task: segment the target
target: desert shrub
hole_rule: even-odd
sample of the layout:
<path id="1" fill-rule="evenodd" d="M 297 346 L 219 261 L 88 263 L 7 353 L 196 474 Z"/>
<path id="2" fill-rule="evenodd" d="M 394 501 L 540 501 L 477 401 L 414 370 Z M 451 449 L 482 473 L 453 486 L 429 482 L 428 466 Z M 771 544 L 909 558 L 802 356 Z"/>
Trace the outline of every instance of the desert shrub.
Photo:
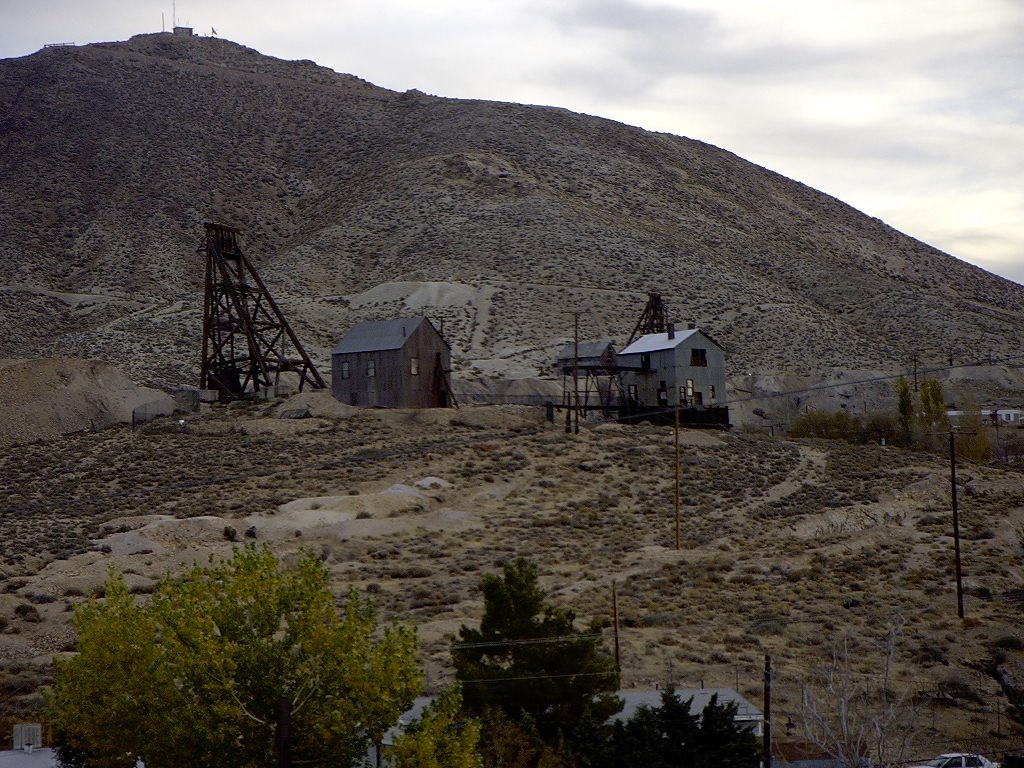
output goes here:
<path id="1" fill-rule="evenodd" d="M 395 568 L 388 570 L 386 575 L 392 578 L 426 578 L 433 575 L 434 571 L 428 567 L 413 565 L 408 565 Z"/>
<path id="2" fill-rule="evenodd" d="M 847 441 L 853 443 L 879 443 L 884 439 L 887 444 L 902 445 L 907 442 L 902 438 L 898 419 L 893 415 L 884 413 L 871 415 L 866 421 L 844 410 L 833 412 L 809 412 L 800 416 L 790 425 L 789 434 L 794 437 L 820 438 Z"/>
<path id="3" fill-rule="evenodd" d="M 860 442 L 880 442 L 884 439 L 888 444 L 901 445 L 899 423 L 896 416 L 886 413 L 884 414 L 873 414 L 864 422 L 862 436 Z"/>
<path id="4" fill-rule="evenodd" d="M 15 615 L 26 621 L 33 622 L 41 622 L 42 618 L 37 608 L 33 605 L 29 603 L 20 603 L 14 610 Z"/>
<path id="5" fill-rule="evenodd" d="M 935 644 L 923 644 L 914 651 L 913 656 L 915 662 L 924 666 L 932 666 L 938 664 L 944 664 L 948 663 L 948 658 L 945 649 Z"/>
<path id="6" fill-rule="evenodd" d="M 983 703 L 982 697 L 970 684 L 970 683 L 958 674 L 951 674 L 939 682 L 938 691 L 941 696 L 946 700 L 963 701 L 970 701 L 976 703 Z"/>
<path id="7" fill-rule="evenodd" d="M 959 419 L 960 430 L 956 440 L 956 453 L 961 459 L 978 463 L 987 463 L 993 459 L 993 451 L 989 425 L 983 417 L 977 403 L 969 396 L 962 407 L 962 413 Z"/>
<path id="8" fill-rule="evenodd" d="M 683 613 L 679 611 L 667 611 L 646 614 L 638 618 L 635 622 L 637 626 L 644 627 L 676 627 L 682 625 L 684 621 Z"/>
<path id="9" fill-rule="evenodd" d="M 996 639 L 991 643 L 994 647 L 1006 650 L 1015 650 L 1017 651 L 1024 650 L 1024 641 L 1019 635 L 1005 635 Z"/>
<path id="10" fill-rule="evenodd" d="M 820 411 L 808 412 L 800 416 L 789 426 L 789 434 L 794 437 L 840 439 L 855 441 L 860 439 L 863 432 L 863 425 L 859 418 L 851 415 L 845 411 L 841 410 L 832 413 Z"/>

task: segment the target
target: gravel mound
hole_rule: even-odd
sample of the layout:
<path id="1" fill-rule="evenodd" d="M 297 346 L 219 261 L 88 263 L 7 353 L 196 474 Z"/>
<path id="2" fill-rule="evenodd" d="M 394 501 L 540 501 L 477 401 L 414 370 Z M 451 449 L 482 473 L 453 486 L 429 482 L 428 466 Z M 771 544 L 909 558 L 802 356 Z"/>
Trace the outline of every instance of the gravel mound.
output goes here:
<path id="1" fill-rule="evenodd" d="M 118 423 L 131 423 L 133 408 L 157 401 L 170 401 L 169 396 L 159 390 L 139 386 L 127 377 L 119 368 L 98 360 L 48 358 L 16 361 L 6 360 L 0 367 L 0 402 L 0 447 L 42 439 L 54 439 L 65 433 L 101 428 Z"/>

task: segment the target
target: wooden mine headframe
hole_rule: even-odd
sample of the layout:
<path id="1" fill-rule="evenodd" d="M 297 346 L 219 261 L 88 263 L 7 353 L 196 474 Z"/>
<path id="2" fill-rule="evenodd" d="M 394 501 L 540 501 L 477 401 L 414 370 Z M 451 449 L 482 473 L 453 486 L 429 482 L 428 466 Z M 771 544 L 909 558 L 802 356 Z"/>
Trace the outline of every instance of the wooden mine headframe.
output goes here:
<path id="1" fill-rule="evenodd" d="M 666 333 L 668 324 L 666 307 L 659 293 L 651 290 L 648 294 L 648 301 L 638 322 L 634 328 L 625 346 L 628 346 L 641 335 L 659 333 Z"/>
<path id="2" fill-rule="evenodd" d="M 299 391 L 307 384 L 313 388 L 322 388 L 326 385 L 250 261 L 246 258 L 238 244 L 239 229 L 221 224 L 205 223 L 205 244 L 198 250 L 206 256 L 203 344 L 200 389 L 219 390 L 221 402 L 238 399 L 278 384 L 282 374 L 297 374 Z M 294 354 L 288 355 L 289 341 Z"/>

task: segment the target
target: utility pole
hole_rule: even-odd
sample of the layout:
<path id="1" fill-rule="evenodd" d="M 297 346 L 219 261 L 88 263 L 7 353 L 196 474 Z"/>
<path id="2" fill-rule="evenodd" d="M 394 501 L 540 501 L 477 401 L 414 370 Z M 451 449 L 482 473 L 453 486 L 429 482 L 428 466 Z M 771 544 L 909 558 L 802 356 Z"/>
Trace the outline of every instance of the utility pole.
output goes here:
<path id="1" fill-rule="evenodd" d="M 579 321 L 580 311 L 574 311 L 574 354 L 573 377 L 573 389 L 574 433 L 579 435 L 579 402 L 578 379 L 578 357 L 579 335 Z"/>
<path id="2" fill-rule="evenodd" d="M 291 768 L 292 764 L 291 753 L 291 725 L 292 703 L 288 698 L 280 698 L 277 703 L 276 712 L 277 724 L 275 738 L 278 768 Z"/>
<path id="3" fill-rule="evenodd" d="M 572 434 L 572 399 L 571 395 L 567 390 L 568 386 L 565 381 L 564 370 L 563 375 L 562 398 L 565 411 L 565 423 L 564 428 L 565 434 Z"/>
<path id="4" fill-rule="evenodd" d="M 951 496 L 953 521 L 955 564 L 957 607 L 957 612 L 960 619 L 964 618 L 963 590 L 962 583 L 960 542 L 956 472 L 956 447 L 955 443 L 956 431 L 952 427 L 949 433 L 950 443 Z"/>
<path id="5" fill-rule="evenodd" d="M 679 430 L 680 426 L 679 413 L 679 406 L 677 401 L 674 411 L 674 444 L 675 468 L 674 499 L 675 541 L 675 548 L 678 552 L 681 548 L 680 523 L 680 443 Z"/>
<path id="6" fill-rule="evenodd" d="M 764 717 L 763 740 L 762 749 L 763 753 L 762 762 L 762 768 L 772 768 L 771 733 L 771 656 L 765 654 L 763 706 Z"/>
<path id="7" fill-rule="evenodd" d="M 913 356 L 913 368 L 914 390 L 915 393 L 918 392 L 918 356 L 916 351 Z"/>
<path id="8" fill-rule="evenodd" d="M 619 619 L 617 593 L 617 585 L 614 579 L 612 585 L 613 615 L 614 639 L 614 654 L 616 669 L 621 674 L 620 644 L 619 631 Z"/>
<path id="9" fill-rule="evenodd" d="M 579 434 L 579 391 L 578 384 L 579 362 L 579 311 L 573 311 L 574 321 L 573 354 L 572 379 L 572 394 L 565 403 L 566 411 L 565 432 Z M 563 377 L 563 397 L 564 395 L 564 375 Z"/>

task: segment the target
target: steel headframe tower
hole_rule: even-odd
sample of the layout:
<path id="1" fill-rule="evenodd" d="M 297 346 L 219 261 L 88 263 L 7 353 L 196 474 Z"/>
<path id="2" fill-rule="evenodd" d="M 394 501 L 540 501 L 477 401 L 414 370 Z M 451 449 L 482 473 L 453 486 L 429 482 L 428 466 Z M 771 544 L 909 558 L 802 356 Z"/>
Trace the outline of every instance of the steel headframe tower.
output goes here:
<path id="1" fill-rule="evenodd" d="M 207 222 L 205 244 L 198 250 L 206 255 L 203 343 L 200 389 L 219 390 L 221 402 L 241 398 L 278 384 L 282 373 L 297 374 L 299 391 L 307 384 L 313 388 L 322 388 L 326 385 L 253 266 L 238 245 L 238 228 Z M 289 341 L 294 352 L 291 357 L 287 351 Z"/>
<path id="2" fill-rule="evenodd" d="M 665 333 L 667 329 L 667 310 L 659 292 L 651 291 L 648 294 L 648 301 L 638 322 L 626 343 L 626 347 L 643 334 Z"/>

